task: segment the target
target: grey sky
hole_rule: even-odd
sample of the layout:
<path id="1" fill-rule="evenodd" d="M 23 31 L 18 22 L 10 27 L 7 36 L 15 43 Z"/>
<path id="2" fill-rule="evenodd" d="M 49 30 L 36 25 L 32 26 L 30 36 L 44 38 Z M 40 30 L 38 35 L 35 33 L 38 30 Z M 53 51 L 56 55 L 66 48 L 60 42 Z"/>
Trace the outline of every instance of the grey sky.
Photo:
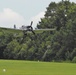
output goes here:
<path id="1" fill-rule="evenodd" d="M 39 21 L 42 16 L 43 18 L 44 13 L 50 2 L 55 2 L 53 1 L 58 2 L 62 0 L 0 0 L 0 26 L 3 27 L 13 27 L 14 23 L 15 24 L 19 27 L 18 28 L 23 24 L 25 24 L 25 25 L 30 23 L 31 20 L 35 21 L 34 22 L 34 26 L 35 28 L 38 21 Z M 76 2 L 75 0 L 69 0 L 72 1 Z"/>

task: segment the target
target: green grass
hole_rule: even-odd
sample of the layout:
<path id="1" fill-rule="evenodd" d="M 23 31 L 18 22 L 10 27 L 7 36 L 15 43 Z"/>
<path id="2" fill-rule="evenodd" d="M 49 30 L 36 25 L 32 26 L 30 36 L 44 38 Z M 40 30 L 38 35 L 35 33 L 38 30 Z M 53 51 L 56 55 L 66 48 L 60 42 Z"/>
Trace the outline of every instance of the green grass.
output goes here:
<path id="1" fill-rule="evenodd" d="M 30 61 L 23 61 L 19 60 L 21 61 L 17 60 L 0 60 L 0 75 L 76 75 L 76 64 L 68 63 L 58 63 L 48 62 L 44 62 Z M 3 73 L 3 69 L 6 69 L 5 73 L 4 71 Z"/>

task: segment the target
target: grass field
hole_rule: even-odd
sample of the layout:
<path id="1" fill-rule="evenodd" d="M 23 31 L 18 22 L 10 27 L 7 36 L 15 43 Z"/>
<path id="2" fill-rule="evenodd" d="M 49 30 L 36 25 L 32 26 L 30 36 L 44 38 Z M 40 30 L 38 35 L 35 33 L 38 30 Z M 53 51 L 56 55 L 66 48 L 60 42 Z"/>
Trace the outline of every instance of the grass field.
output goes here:
<path id="1" fill-rule="evenodd" d="M 48 62 L 44 62 L 30 61 L 23 61 L 19 60 L 21 61 L 15 60 L 0 60 L 0 75 L 76 75 L 76 64 L 68 63 L 58 63 Z M 5 71 L 2 70 L 6 69 L 5 70 Z"/>

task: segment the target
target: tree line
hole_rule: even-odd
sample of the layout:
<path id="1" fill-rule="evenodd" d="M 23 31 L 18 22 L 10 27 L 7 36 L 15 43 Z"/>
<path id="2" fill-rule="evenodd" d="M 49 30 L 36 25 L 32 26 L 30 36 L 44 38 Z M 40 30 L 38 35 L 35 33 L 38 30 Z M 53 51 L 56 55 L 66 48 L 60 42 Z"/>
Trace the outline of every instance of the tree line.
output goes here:
<path id="1" fill-rule="evenodd" d="M 50 61 L 69 61 L 76 62 L 76 5 L 73 1 L 72 3 L 69 1 L 62 1 L 58 3 L 52 2 L 51 2 L 47 8 L 45 9 L 47 9 L 45 13 L 45 17 L 43 18 L 40 19 L 42 20 L 38 23 L 37 28 L 39 29 L 54 28 L 57 30 L 51 31 L 52 30 L 46 31 L 41 32 L 43 33 L 36 33 L 36 36 L 33 35 L 29 33 L 27 36 L 20 34 L 15 35 L 15 32 L 14 34 L 9 32 L 10 33 L 1 33 L 0 36 L 0 58 L 5 59 L 14 59 L 29 60 L 33 60 Z"/>

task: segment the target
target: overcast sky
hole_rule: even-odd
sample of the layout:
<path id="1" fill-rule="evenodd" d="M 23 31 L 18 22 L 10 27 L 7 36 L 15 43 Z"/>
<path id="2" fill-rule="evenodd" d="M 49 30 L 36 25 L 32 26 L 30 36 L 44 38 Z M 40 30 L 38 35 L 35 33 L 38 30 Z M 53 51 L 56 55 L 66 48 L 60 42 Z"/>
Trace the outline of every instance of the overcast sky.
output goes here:
<path id="1" fill-rule="evenodd" d="M 33 22 L 33 28 L 35 28 L 38 22 L 39 20 L 40 22 L 40 18 L 44 17 L 45 11 L 46 11 L 46 7 L 49 7 L 47 6 L 51 3 L 49 2 L 55 2 L 53 1 L 58 2 L 62 0 L 0 0 L 0 27 L 4 27 L 13 28 L 13 27 L 15 23 L 17 28 L 18 28 L 22 26 L 23 25 L 29 25 L 32 20 Z M 76 0 L 69 0 L 75 2 L 76 2 Z"/>

